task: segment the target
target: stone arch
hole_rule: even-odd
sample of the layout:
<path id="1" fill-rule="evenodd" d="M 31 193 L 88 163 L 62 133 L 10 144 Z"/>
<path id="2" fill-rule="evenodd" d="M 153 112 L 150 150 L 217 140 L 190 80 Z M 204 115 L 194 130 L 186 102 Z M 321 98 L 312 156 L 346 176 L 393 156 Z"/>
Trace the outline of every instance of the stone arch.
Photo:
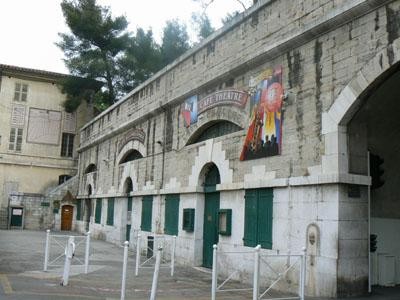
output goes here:
<path id="1" fill-rule="evenodd" d="M 222 148 L 222 142 L 214 142 L 214 138 L 209 140 L 205 141 L 205 145 L 199 147 L 198 154 L 194 160 L 194 165 L 192 165 L 192 169 L 191 174 L 189 177 L 189 186 L 194 187 L 198 187 L 202 173 L 204 170 L 204 166 L 211 163 L 215 164 L 219 171 L 221 184 L 227 184 L 232 183 L 233 177 L 233 170 L 229 166 L 229 161 L 226 157 L 225 152 Z"/>
<path id="2" fill-rule="evenodd" d="M 137 140 L 131 140 L 124 145 L 119 152 L 116 160 L 118 163 L 119 164 L 123 159 L 127 155 L 131 152 L 133 151 L 137 151 L 142 157 L 145 157 L 146 149 L 144 144 Z"/>
<path id="3" fill-rule="evenodd" d="M 85 169 L 84 174 L 92 173 L 93 172 L 97 171 L 97 166 L 93 163 L 89 164 Z"/>
<path id="4" fill-rule="evenodd" d="M 325 153 L 322 157 L 322 172 L 326 174 L 349 174 L 348 140 L 347 142 L 347 125 L 363 103 L 364 96 L 374 87 L 387 77 L 397 68 L 393 67 L 400 64 L 400 37 L 385 49 L 378 53 L 366 64 L 361 69 L 340 93 L 327 112 L 322 113 L 322 134 L 324 138 L 325 146 Z"/>
<path id="5" fill-rule="evenodd" d="M 199 126 L 195 131 L 191 133 L 186 142 L 186 145 L 188 145 L 202 141 L 203 140 L 199 140 L 199 139 L 204 132 L 209 129 L 217 125 L 222 124 L 226 125 L 231 127 L 229 133 L 226 134 L 228 134 L 236 132 L 243 130 L 243 127 L 242 127 L 234 121 L 222 119 L 218 119 L 216 120 L 212 120 Z M 219 136 L 214 136 L 216 137 L 223 136 L 221 135 L 217 135 Z"/>
<path id="6" fill-rule="evenodd" d="M 221 182 L 219 170 L 217 165 L 216 165 L 212 162 L 205 164 L 200 172 L 198 180 L 198 186 L 202 186 L 211 185 L 209 186 L 220 184 Z M 215 171 L 216 172 L 215 181 L 213 181 L 213 178 L 210 178 L 210 173 L 215 173 L 212 171 Z M 207 179 L 210 179 L 214 182 L 211 182 L 207 183 Z"/>
<path id="7" fill-rule="evenodd" d="M 124 181 L 123 186 L 123 192 L 125 195 L 129 195 L 133 190 L 133 183 L 132 179 L 128 176 Z"/>

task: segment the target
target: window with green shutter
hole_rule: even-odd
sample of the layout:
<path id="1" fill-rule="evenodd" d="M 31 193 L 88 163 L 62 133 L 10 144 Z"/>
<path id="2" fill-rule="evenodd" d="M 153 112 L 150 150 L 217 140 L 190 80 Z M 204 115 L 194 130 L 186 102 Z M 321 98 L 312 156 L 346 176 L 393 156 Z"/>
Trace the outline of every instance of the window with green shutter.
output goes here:
<path id="1" fill-rule="evenodd" d="M 244 236 L 243 240 L 245 246 L 254 247 L 260 244 L 262 248 L 272 249 L 272 235 L 273 201 L 273 190 L 269 188 L 267 189 L 253 189 L 245 191 L 245 213 Z"/>
<path id="2" fill-rule="evenodd" d="M 128 197 L 128 206 L 127 211 L 132 211 L 132 197 Z"/>
<path id="3" fill-rule="evenodd" d="M 114 225 L 114 198 L 110 198 L 108 199 L 107 208 L 107 225 Z"/>
<path id="4" fill-rule="evenodd" d="M 178 231 L 179 211 L 179 195 L 175 194 L 175 195 L 170 194 L 172 195 L 167 195 L 165 199 L 165 223 L 164 232 L 165 234 L 174 235 L 178 235 Z"/>
<path id="5" fill-rule="evenodd" d="M 142 199 L 142 205 L 141 224 L 141 230 L 144 231 L 150 231 L 151 233 L 152 213 L 152 208 L 153 196 L 144 196 Z"/>
<path id="6" fill-rule="evenodd" d="M 96 223 L 100 224 L 101 222 L 102 203 L 102 199 L 96 199 L 95 217 L 95 223 Z"/>
<path id="7" fill-rule="evenodd" d="M 82 214 L 81 216 L 82 200 L 78 199 L 77 202 L 76 206 L 77 210 L 76 216 L 76 220 L 81 220 Z"/>

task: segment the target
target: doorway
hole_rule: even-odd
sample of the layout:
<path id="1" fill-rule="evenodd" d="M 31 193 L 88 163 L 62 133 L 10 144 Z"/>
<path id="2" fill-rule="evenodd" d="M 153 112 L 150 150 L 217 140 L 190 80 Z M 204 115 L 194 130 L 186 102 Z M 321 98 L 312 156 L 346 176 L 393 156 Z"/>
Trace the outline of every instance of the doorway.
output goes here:
<path id="1" fill-rule="evenodd" d="M 205 167 L 206 171 L 204 183 L 205 202 L 204 211 L 203 236 L 203 266 L 208 268 L 212 268 L 213 254 L 213 245 L 218 243 L 219 238 L 218 231 L 218 215 L 220 204 L 220 193 L 216 191 L 216 185 L 220 183 L 220 177 L 218 169 L 214 164 Z"/>
<path id="2" fill-rule="evenodd" d="M 12 207 L 11 210 L 11 215 L 10 226 L 13 227 L 22 227 L 23 212 L 23 208 L 21 207 Z"/>
<path id="3" fill-rule="evenodd" d="M 65 205 L 62 207 L 61 220 L 61 230 L 70 231 L 72 228 L 73 210 L 73 206 L 69 205 Z"/>

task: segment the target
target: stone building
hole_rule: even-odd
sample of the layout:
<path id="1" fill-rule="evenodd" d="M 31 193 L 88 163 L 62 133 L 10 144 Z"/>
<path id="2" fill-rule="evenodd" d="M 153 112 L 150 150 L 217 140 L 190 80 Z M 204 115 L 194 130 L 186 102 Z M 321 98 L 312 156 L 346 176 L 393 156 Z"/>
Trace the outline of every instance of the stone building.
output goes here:
<path id="1" fill-rule="evenodd" d="M 400 119 L 397 115 L 399 111 L 400 1 L 367 0 L 279 1 L 260 0 L 255 5 L 131 92 L 82 128 L 79 152 L 79 189 L 76 226 L 83 230 L 89 228 L 94 236 L 118 243 L 128 239 L 134 242 L 138 231 L 143 235 L 165 234 L 177 236 L 177 259 L 184 264 L 211 267 L 212 245 L 217 242 L 221 250 L 246 251 L 260 243 L 263 254 L 298 253 L 306 246 L 308 256 L 306 294 L 313 296 L 337 296 L 367 292 L 369 284 L 390 285 L 400 283 L 400 240 L 398 234 L 400 228 L 399 179 L 395 172 L 399 163 Z M 237 267 L 239 279 L 247 280 L 252 268 L 251 260 L 242 259 L 234 261 L 227 259 L 220 269 L 223 273 Z M 369 234 L 377 234 L 377 251 L 370 253 Z M 295 291 L 299 279 L 289 278 Z M 265 268 L 260 271 L 266 279 L 268 275 Z"/>
<path id="2" fill-rule="evenodd" d="M 31 229 L 46 228 L 52 224 L 54 219 L 53 210 L 43 194 L 77 173 L 77 154 L 76 150 L 79 143 L 78 129 L 88 121 L 86 108 L 82 104 L 76 113 L 67 113 L 61 104 L 65 101 L 65 95 L 60 92 L 59 81 L 67 75 L 45 71 L 6 65 L 0 65 L 0 222 L 1 228 L 5 228 L 9 225 Z"/>

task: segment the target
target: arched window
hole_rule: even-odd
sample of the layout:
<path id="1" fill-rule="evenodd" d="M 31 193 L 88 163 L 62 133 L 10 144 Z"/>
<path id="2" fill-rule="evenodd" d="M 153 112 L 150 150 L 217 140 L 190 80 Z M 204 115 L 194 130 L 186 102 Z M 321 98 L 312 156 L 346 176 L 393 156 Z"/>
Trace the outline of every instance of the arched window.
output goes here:
<path id="1" fill-rule="evenodd" d="M 90 164 L 85 170 L 84 174 L 85 174 L 97 171 L 97 168 L 95 164 Z"/>
<path id="2" fill-rule="evenodd" d="M 120 164 L 121 164 L 138 159 L 143 158 L 143 157 L 139 151 L 133 149 L 133 150 L 128 151 L 121 159 L 119 163 Z"/>
<path id="3" fill-rule="evenodd" d="M 219 121 L 213 122 L 208 123 L 198 130 L 190 139 L 187 144 L 188 145 L 196 143 L 228 134 L 242 130 L 242 128 L 235 124 L 231 122 L 224 120 L 223 121 Z"/>

